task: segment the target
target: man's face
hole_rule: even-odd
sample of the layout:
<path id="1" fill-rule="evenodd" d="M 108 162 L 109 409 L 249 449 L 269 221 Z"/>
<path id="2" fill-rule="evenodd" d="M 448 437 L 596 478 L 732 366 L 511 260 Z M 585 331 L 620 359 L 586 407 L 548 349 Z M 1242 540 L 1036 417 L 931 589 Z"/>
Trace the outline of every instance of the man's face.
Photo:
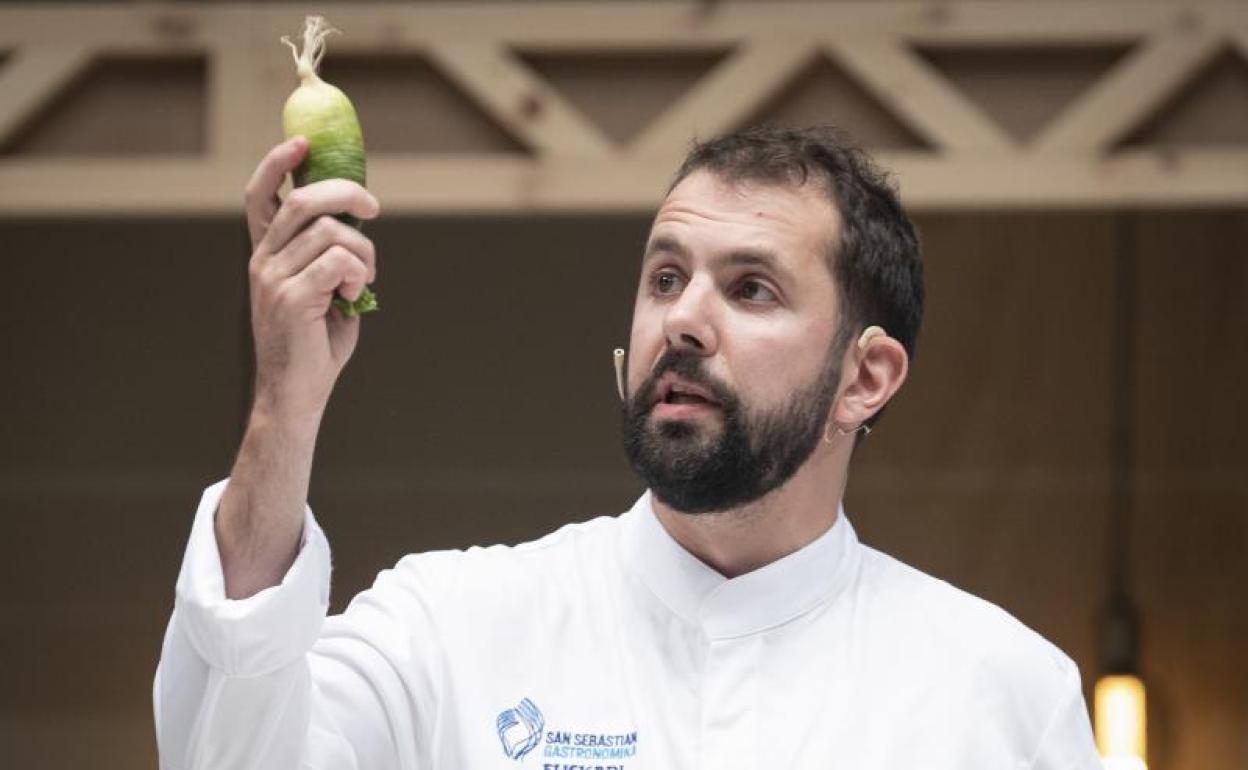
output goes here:
<path id="1" fill-rule="evenodd" d="M 684 179 L 667 198 L 657 214 L 644 255 L 630 341 L 628 400 L 623 411 L 623 439 L 630 462 L 660 500 L 687 514 L 723 510 L 756 500 L 786 482 L 816 449 L 840 381 L 840 351 L 832 351 L 837 329 L 838 303 L 834 281 L 825 261 L 831 241 L 839 236 L 839 216 L 821 188 L 812 182 L 801 187 L 725 182 L 706 170 Z"/>

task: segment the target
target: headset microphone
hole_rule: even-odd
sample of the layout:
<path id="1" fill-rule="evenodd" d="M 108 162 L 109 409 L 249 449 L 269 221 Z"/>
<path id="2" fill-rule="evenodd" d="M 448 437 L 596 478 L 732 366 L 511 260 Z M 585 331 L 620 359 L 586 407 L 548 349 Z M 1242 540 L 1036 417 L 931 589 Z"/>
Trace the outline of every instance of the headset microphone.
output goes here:
<path id="1" fill-rule="evenodd" d="M 625 366 L 625 351 L 621 348 L 616 348 L 613 352 L 613 359 L 616 377 L 617 390 L 621 401 L 626 401 L 625 376 L 624 368 Z"/>

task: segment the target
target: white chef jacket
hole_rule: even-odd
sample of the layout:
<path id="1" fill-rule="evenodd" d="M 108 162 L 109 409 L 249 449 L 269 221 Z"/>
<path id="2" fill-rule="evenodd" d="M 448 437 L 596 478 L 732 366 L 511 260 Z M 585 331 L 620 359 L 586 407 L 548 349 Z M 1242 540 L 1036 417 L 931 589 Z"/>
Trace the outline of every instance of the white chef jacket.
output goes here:
<path id="1" fill-rule="evenodd" d="M 728 580 L 681 548 L 654 516 L 648 492 L 625 514 L 572 524 L 530 544 L 409 555 L 381 574 L 340 616 L 326 617 L 330 579 L 330 549 L 310 510 L 306 510 L 302 547 L 282 583 L 243 600 L 227 600 L 213 525 L 224 481 L 206 490 L 193 524 L 153 690 L 161 769 L 216 768 L 641 770 L 797 768 L 999 770 L 1099 770 L 1076 666 L 1066 655 L 1000 609 L 859 543 L 843 509 L 829 531 L 799 551 L 745 575 Z"/>

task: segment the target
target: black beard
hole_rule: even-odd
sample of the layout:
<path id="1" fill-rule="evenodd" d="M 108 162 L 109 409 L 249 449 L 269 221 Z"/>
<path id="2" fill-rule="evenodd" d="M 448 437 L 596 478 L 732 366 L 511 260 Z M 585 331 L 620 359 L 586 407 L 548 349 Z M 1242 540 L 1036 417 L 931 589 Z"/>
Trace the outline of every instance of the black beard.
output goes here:
<path id="1" fill-rule="evenodd" d="M 728 510 L 756 501 L 787 482 L 807 460 L 818 445 L 840 378 L 839 356 L 834 351 L 820 376 L 777 409 L 756 413 L 747 411 L 731 390 L 702 371 L 702 357 L 687 351 L 668 349 L 638 391 L 622 407 L 622 435 L 624 449 L 630 463 L 658 500 L 683 513 L 696 514 Z M 701 424 L 692 421 L 666 420 L 652 424 L 649 419 L 654 404 L 658 379 L 669 371 L 709 390 L 722 412 L 722 427 L 717 436 Z"/>

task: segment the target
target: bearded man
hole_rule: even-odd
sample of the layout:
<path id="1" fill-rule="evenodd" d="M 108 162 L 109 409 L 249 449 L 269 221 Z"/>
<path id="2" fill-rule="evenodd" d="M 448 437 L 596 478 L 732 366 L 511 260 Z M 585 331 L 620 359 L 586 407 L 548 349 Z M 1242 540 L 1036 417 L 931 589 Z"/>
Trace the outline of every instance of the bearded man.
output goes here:
<path id="1" fill-rule="evenodd" d="M 342 179 L 317 183 L 278 200 L 277 187 L 307 149 L 299 137 L 277 147 L 260 163 L 248 188 L 253 326 L 258 364 L 255 405 L 231 477 L 206 491 L 193 524 L 155 686 L 157 731 L 163 768 L 540 768 L 544 770 L 708 768 L 1098 769 L 1077 669 L 1067 656 L 1004 612 L 859 543 L 841 504 L 853 450 L 906 379 L 922 318 L 923 284 L 919 243 L 894 191 L 867 157 L 833 130 L 758 129 L 695 146 L 658 210 L 645 248 L 621 393 L 624 452 L 649 489 L 625 514 L 566 526 L 534 543 L 407 556 L 354 599 L 342 615 L 326 618 L 331 561 L 325 537 L 305 503 L 319 419 L 359 333 L 359 321 L 330 309 L 335 293 L 352 300 L 375 275 L 373 244 L 332 216 L 376 217 L 380 205 L 366 190 Z"/>

